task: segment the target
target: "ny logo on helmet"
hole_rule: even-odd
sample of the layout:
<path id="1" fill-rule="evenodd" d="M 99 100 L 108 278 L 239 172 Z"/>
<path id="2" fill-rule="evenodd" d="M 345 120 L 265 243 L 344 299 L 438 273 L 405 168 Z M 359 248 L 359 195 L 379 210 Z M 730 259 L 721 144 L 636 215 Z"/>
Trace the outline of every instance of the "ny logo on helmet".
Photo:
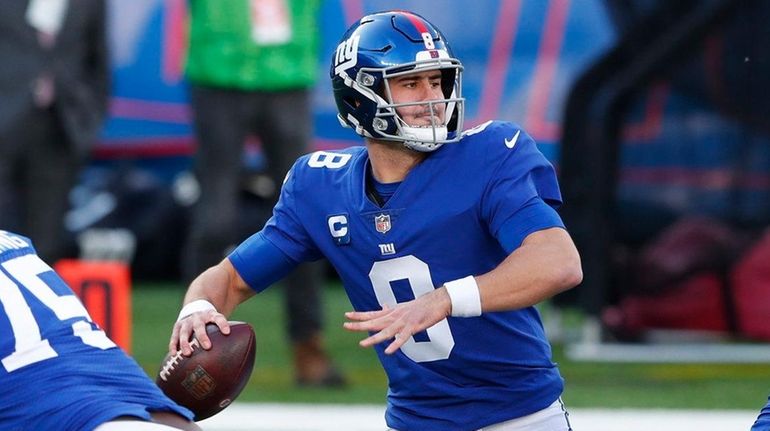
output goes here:
<path id="1" fill-rule="evenodd" d="M 339 75 L 342 72 L 356 65 L 357 61 L 357 54 L 360 38 L 359 34 L 354 36 L 338 45 L 336 52 L 335 61 L 335 74 Z"/>

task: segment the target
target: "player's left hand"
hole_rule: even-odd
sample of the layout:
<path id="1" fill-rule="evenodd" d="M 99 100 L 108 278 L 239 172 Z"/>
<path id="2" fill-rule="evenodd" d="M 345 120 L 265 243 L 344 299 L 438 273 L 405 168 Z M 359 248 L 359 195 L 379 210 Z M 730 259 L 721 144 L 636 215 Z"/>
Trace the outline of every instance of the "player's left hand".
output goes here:
<path id="1" fill-rule="evenodd" d="M 206 328 L 207 323 L 215 323 L 223 334 L 228 335 L 230 332 L 229 322 L 225 316 L 215 310 L 211 309 L 212 310 L 198 311 L 176 322 L 173 328 L 169 343 L 169 354 L 173 356 L 177 351 L 181 351 L 183 355 L 188 357 L 192 355 L 193 349 L 191 342 L 194 336 L 200 343 L 204 350 L 211 350 L 211 343 Z"/>
<path id="2" fill-rule="evenodd" d="M 345 329 L 353 331 L 370 331 L 375 333 L 358 343 L 363 347 L 369 347 L 387 340 L 394 339 L 385 350 L 385 354 L 393 354 L 416 333 L 427 329 L 448 316 L 451 310 L 451 304 L 449 296 L 445 288 L 441 287 L 414 300 L 398 304 L 394 307 L 384 306 L 382 310 L 365 312 L 346 312 L 345 316 L 349 321 L 342 324 Z"/>

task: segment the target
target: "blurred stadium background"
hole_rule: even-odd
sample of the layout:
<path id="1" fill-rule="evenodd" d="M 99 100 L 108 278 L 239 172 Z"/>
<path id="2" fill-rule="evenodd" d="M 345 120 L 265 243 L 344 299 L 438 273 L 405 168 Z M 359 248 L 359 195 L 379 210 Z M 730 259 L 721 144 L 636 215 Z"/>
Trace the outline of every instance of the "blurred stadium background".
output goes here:
<path id="1" fill-rule="evenodd" d="M 463 64 L 468 127 L 493 118 L 521 123 L 559 170 L 566 203 L 562 213 L 581 251 L 586 277 L 582 286 L 543 305 L 542 311 L 567 383 L 565 402 L 581 411 L 628 408 L 737 410 L 745 426 L 734 427 L 707 420 L 715 430 L 746 429 L 770 393 L 770 236 L 765 232 L 770 220 L 770 59 L 766 48 L 770 43 L 770 2 L 759 0 L 476 0 L 470 4 L 461 0 L 324 0 L 322 10 L 319 79 L 314 95 L 316 149 L 340 148 L 361 143 L 353 133 L 339 127 L 327 74 L 328 60 L 344 30 L 357 16 L 377 10 L 403 8 L 425 15 L 444 31 Z M 66 220 L 74 252 L 90 251 L 130 261 L 133 280 L 133 353 L 149 374 L 155 374 L 185 287 L 178 281 L 179 250 L 187 227 L 187 212 L 197 193 L 189 171 L 194 147 L 183 74 L 186 0 L 108 0 L 113 87 L 110 115 L 92 161 L 72 195 L 72 208 Z M 373 353 L 356 347 L 357 336 L 341 331 L 342 313 L 350 307 L 340 286 L 332 280 L 326 294 L 329 345 L 352 383 L 344 390 L 298 389 L 293 386 L 279 296 L 270 291 L 243 307 L 234 318 L 253 322 L 258 334 L 257 368 L 240 401 L 383 405 L 385 380 Z M 244 236 L 258 229 L 270 214 L 265 202 L 276 188 L 263 174 L 258 140 L 251 139 L 244 154 L 241 228 Z M 679 422 L 663 415 L 658 424 Z M 692 422 L 708 415 L 691 413 Z M 98 250 L 106 240 L 110 250 Z"/>

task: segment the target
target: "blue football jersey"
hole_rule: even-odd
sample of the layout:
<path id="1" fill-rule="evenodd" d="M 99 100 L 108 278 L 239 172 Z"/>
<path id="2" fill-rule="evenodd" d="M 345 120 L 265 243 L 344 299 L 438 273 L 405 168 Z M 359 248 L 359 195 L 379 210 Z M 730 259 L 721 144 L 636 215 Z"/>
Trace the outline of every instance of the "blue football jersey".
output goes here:
<path id="1" fill-rule="evenodd" d="M 0 387 L 0 430 L 91 430 L 101 424 L 119 416 L 132 416 L 149 419 L 149 411 L 173 411 L 191 420 L 192 413 L 167 398 L 137 364 L 112 342 L 92 321 L 83 305 L 61 278 L 39 258 L 27 238 L 0 230 Z"/>
<path id="2" fill-rule="evenodd" d="M 279 202 L 261 234 L 293 260 L 303 261 L 326 257 L 338 272 L 355 311 L 378 310 L 425 294 L 448 281 L 489 272 L 509 255 L 499 238 L 503 229 L 522 238 L 534 231 L 563 225 L 553 209 L 562 202 L 553 167 L 523 130 L 509 123 L 489 122 L 465 132 L 460 142 L 443 146 L 414 167 L 382 208 L 367 197 L 366 184 L 369 161 L 366 148 L 357 147 L 331 152 L 317 152 L 300 158 L 286 177 Z M 383 354 L 387 342 L 374 347 L 389 379 L 387 425 L 398 430 L 470 430 L 533 413 L 552 404 L 562 393 L 563 382 L 555 364 L 536 308 L 530 307 L 514 311 L 485 313 L 473 318 L 450 317 L 415 335 L 394 355 Z M 537 217 L 538 213 L 526 212 L 537 201 L 555 216 Z M 250 272 L 242 266 L 260 264 L 231 258 L 241 274 Z"/>
<path id="3" fill-rule="evenodd" d="M 770 430 L 770 397 L 767 403 L 762 409 L 758 417 L 752 427 L 750 431 L 766 431 Z"/>

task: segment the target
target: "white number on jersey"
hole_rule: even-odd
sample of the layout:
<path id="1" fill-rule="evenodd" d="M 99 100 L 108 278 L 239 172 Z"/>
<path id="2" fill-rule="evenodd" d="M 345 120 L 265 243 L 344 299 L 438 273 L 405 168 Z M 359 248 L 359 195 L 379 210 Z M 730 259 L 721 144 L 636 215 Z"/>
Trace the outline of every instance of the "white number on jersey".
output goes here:
<path id="1" fill-rule="evenodd" d="M 380 305 L 387 305 L 393 308 L 397 303 L 391 284 L 393 281 L 407 279 L 416 299 L 417 298 L 434 290 L 434 285 L 431 278 L 429 268 L 427 264 L 414 256 L 409 255 L 389 260 L 375 262 L 369 274 L 376 297 Z M 415 362 L 425 362 L 446 359 L 448 358 L 455 344 L 447 319 L 443 319 L 426 330 L 430 341 L 416 341 L 412 336 L 401 348 L 402 352 Z"/>
<path id="2" fill-rule="evenodd" d="M 352 155 L 350 154 L 326 152 L 327 151 L 319 151 L 312 153 L 308 161 L 308 166 L 315 168 L 323 168 L 336 169 L 343 166 L 351 159 Z"/>
<path id="3" fill-rule="evenodd" d="M 10 322 L 15 342 L 15 351 L 0 360 L 6 371 L 11 372 L 22 367 L 47 359 L 59 356 L 46 339 L 42 339 L 39 326 L 29 306 L 22 295 L 21 286 L 25 288 L 47 307 L 51 309 L 59 320 L 64 320 L 79 317 L 80 319 L 72 324 L 73 334 L 81 339 L 86 344 L 103 350 L 116 346 L 101 330 L 92 329 L 90 317 L 80 301 L 75 295 L 58 296 L 53 290 L 39 275 L 53 270 L 36 255 L 24 255 L 5 262 L 1 265 L 14 279 L 18 280 L 18 284 L 0 270 L 0 303 L 4 308 Z"/>
<path id="4" fill-rule="evenodd" d="M 485 130 L 487 126 L 488 126 L 494 121 L 490 120 L 488 121 L 483 123 L 463 132 L 462 133 L 463 136 L 467 136 L 479 133 Z"/>

